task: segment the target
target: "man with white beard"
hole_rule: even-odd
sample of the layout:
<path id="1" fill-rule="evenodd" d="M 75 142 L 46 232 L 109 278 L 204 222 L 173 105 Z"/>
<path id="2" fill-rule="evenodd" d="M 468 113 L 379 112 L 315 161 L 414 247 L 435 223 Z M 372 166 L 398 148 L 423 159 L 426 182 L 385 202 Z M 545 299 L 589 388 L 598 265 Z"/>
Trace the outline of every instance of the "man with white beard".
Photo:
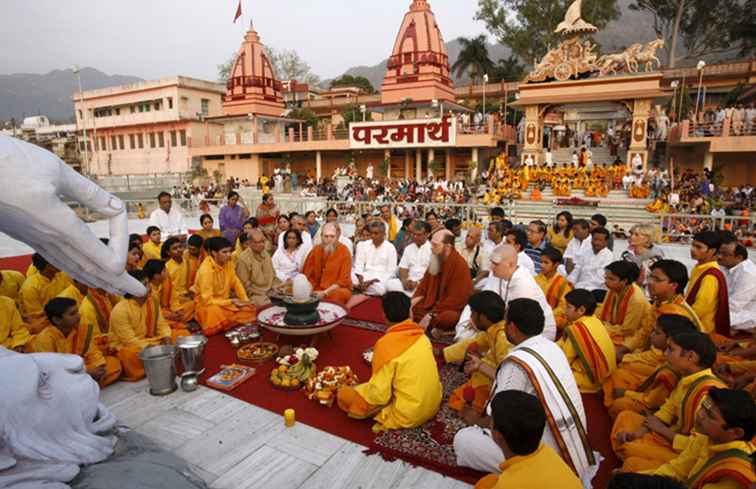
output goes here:
<path id="1" fill-rule="evenodd" d="M 544 312 L 545 324 L 543 335 L 549 339 L 554 340 L 557 332 L 556 322 L 551 309 L 542 290 L 535 280 L 532 274 L 524 268 L 518 265 L 518 252 L 512 245 L 504 244 L 495 248 L 489 259 L 490 263 L 490 273 L 482 290 L 489 290 L 498 293 L 507 304 L 514 299 L 529 298 L 538 302 Z M 455 341 L 473 337 L 477 330 L 470 324 L 471 312 L 469 306 L 466 306 L 462 313 L 456 326 L 456 332 Z"/>
<path id="2" fill-rule="evenodd" d="M 413 242 L 406 247 L 402 256 L 399 266 L 398 272 L 399 278 L 390 279 L 387 284 L 387 290 L 400 291 L 411 297 L 425 274 L 430 263 L 432 254 L 431 247 L 428 237 L 431 229 L 429 224 L 423 221 L 415 221 L 411 227 L 413 238 Z"/>
<path id="3" fill-rule="evenodd" d="M 357 244 L 356 248 L 352 280 L 355 290 L 368 295 L 381 296 L 385 294 L 387 281 L 395 275 L 397 266 L 397 252 L 392 243 L 386 241 L 386 225 L 381 221 L 373 221 L 368 226 L 372 240 L 363 241 Z"/>

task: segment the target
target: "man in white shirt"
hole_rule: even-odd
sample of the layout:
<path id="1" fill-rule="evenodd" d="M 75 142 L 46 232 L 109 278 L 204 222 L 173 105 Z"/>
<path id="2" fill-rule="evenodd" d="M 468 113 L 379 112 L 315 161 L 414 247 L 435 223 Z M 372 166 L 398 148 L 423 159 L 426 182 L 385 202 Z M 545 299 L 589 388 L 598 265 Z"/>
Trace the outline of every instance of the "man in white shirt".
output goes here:
<path id="1" fill-rule="evenodd" d="M 731 328 L 737 330 L 749 330 L 756 327 L 756 265 L 750 260 L 747 249 L 743 246 L 734 241 L 720 245 L 718 260 L 720 265 L 726 268 L 726 277 L 729 300 L 730 322 Z"/>
<path id="2" fill-rule="evenodd" d="M 169 237 L 186 237 L 188 230 L 181 210 L 177 207 L 172 207 L 172 197 L 168 192 L 162 191 L 158 196 L 158 201 L 159 207 L 150 214 L 150 225 L 158 227 L 161 231 L 161 235 L 166 239 Z"/>
<path id="3" fill-rule="evenodd" d="M 555 318 L 543 292 L 531 273 L 517 264 L 517 252 L 513 246 L 505 244 L 496 248 L 490 258 L 490 275 L 485 281 L 483 289 L 493 291 L 500 295 L 505 303 L 520 298 L 530 298 L 539 303 L 545 318 L 544 336 L 552 340 L 555 339 L 557 330 Z M 472 337 L 477 331 L 470 327 L 471 309 L 466 305 L 455 328 L 456 332 L 455 341 Z"/>
<path id="4" fill-rule="evenodd" d="M 391 291 L 399 291 L 403 292 L 411 298 L 427 270 L 430 263 L 432 254 L 431 245 L 428 239 L 431 229 L 429 224 L 423 221 L 415 221 L 411 228 L 413 239 L 413 243 L 409 244 L 405 249 L 399 264 L 398 273 L 398 277 L 388 280 L 387 285 L 387 289 Z"/>
<path id="5" fill-rule="evenodd" d="M 560 267 L 560 273 L 570 280 L 571 275 L 580 256 L 591 251 L 591 246 L 590 223 L 584 219 L 578 219 L 573 222 L 573 238 L 569 243 L 563 255 L 564 261 L 564 265 Z"/>
<path id="6" fill-rule="evenodd" d="M 301 235 L 304 248 L 309 252 L 313 245 L 311 237 L 309 231 L 305 227 L 305 221 L 302 216 L 297 214 L 291 217 L 290 224 L 290 229 L 299 231 Z M 283 241 L 285 233 L 281 233 L 278 238 L 278 248 L 283 248 Z"/>
<path id="7" fill-rule="evenodd" d="M 518 266 L 519 266 L 527 270 L 532 275 L 536 275 L 535 268 L 535 264 L 528 254 L 525 253 L 525 248 L 528 242 L 527 234 L 522 229 L 513 228 L 508 231 L 506 237 L 506 243 L 511 245 L 517 250 Z"/>
<path id="8" fill-rule="evenodd" d="M 504 242 L 507 230 L 505 223 L 502 221 L 493 221 L 488 224 L 487 233 L 487 239 L 483 244 L 484 251 L 490 256 L 491 252 L 498 246 Z"/>
<path id="9" fill-rule="evenodd" d="M 387 281 L 395 276 L 397 265 L 397 253 L 395 247 L 386 240 L 386 225 L 381 221 L 373 221 L 369 225 L 371 240 L 361 242 L 357 244 L 356 248 L 354 266 L 352 277 L 353 284 L 356 290 L 367 295 L 381 296 L 385 294 Z"/>
<path id="10" fill-rule="evenodd" d="M 591 238 L 591 252 L 582 254 L 570 277 L 575 277 L 573 284 L 574 289 L 584 289 L 589 291 L 600 290 L 607 290 L 605 283 L 605 269 L 613 260 L 613 253 L 608 248 L 609 232 L 604 228 L 597 228 L 592 231 Z"/>
<path id="11" fill-rule="evenodd" d="M 460 254 L 465 260 L 470 268 L 474 284 L 479 281 L 483 281 L 488 274 L 489 264 L 488 254 L 485 251 L 481 243 L 482 229 L 478 227 L 471 227 L 468 231 L 463 244 L 458 250 Z"/>
<path id="12" fill-rule="evenodd" d="M 586 487 L 590 487 L 590 481 L 598 470 L 598 457 L 588 444 L 586 417 L 582 399 L 566 357 L 559 347 L 541 334 L 544 327 L 544 317 L 536 301 L 526 298 L 521 298 L 509 302 L 507 312 L 506 337 L 513 346 L 497 371 L 491 393 L 491 398 L 501 391 L 516 390 L 534 395 L 540 400 L 549 419 L 542 440 L 573 466 Z M 468 406 L 460 414 L 470 426 L 459 431 L 454 438 L 454 448 L 458 465 L 486 472 L 500 473 L 500 463 L 506 458 L 501 449 L 493 440 L 490 429 L 480 427 L 487 425 L 491 414 L 489 405 L 484 416 L 480 416 L 475 410 Z M 481 362 L 476 358 L 468 362 L 465 369 L 481 370 Z"/>

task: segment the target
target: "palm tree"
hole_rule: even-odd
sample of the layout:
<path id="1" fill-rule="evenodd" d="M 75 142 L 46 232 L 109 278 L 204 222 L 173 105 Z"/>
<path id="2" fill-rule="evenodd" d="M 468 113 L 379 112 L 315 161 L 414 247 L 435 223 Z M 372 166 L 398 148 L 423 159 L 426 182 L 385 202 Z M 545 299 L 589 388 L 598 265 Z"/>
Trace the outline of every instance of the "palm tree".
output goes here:
<path id="1" fill-rule="evenodd" d="M 452 71 L 456 73 L 457 77 L 461 77 L 467 72 L 474 83 L 483 77 L 483 75 L 492 71 L 494 66 L 488 54 L 487 44 L 485 35 L 479 35 L 478 37 L 470 39 L 462 37 L 457 39 L 461 45 L 461 49 L 457 59 L 451 67 Z"/>

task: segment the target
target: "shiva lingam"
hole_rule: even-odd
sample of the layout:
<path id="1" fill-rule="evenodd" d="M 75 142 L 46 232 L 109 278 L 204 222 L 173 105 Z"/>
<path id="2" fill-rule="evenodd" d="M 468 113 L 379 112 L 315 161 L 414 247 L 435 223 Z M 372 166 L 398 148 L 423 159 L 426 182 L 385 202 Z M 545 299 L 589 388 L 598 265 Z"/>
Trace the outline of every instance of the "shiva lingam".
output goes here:
<path id="1" fill-rule="evenodd" d="M 293 279 L 292 296 L 284 296 L 280 298 L 280 303 L 287 311 L 283 321 L 288 325 L 311 325 L 320 322 L 320 314 L 318 310 L 320 299 L 312 293 L 313 288 L 308 279 L 304 275 L 300 274 Z"/>

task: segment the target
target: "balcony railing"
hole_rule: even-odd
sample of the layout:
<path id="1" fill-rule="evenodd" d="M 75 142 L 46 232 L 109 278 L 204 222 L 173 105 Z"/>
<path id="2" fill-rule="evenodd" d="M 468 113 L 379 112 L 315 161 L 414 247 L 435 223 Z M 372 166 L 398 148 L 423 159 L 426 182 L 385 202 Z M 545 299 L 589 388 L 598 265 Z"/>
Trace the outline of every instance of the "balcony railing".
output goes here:
<path id="1" fill-rule="evenodd" d="M 729 137 L 756 136 L 756 122 L 745 120 L 732 121 L 731 118 L 726 118 L 722 121 L 706 122 L 697 122 L 693 120 L 685 120 L 679 125 L 671 129 L 669 136 L 669 142 L 679 142 L 686 139 Z"/>

